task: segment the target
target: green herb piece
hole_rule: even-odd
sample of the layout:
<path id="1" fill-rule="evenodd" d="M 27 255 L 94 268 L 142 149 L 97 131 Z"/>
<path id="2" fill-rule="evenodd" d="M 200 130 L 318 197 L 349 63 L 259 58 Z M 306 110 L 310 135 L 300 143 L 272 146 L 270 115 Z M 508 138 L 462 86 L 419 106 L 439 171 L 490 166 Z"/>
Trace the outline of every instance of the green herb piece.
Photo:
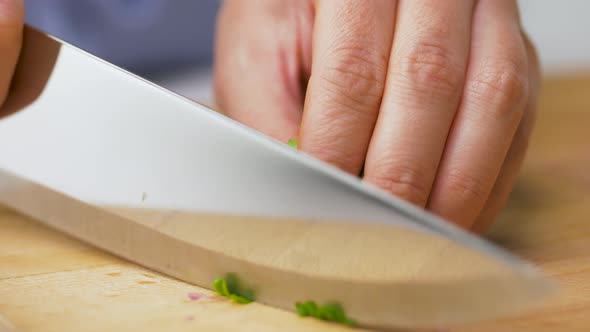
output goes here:
<path id="1" fill-rule="evenodd" d="M 236 274 L 230 273 L 226 275 L 225 279 L 227 283 L 228 289 L 230 293 L 246 299 L 253 302 L 255 298 L 254 294 L 254 290 L 245 288 L 241 284 L 239 279 Z"/>
<path id="2" fill-rule="evenodd" d="M 342 321 L 346 318 L 344 314 L 342 309 L 338 306 L 333 304 L 330 304 L 323 307 L 322 314 L 325 319 L 328 320 L 341 322 Z"/>
<path id="3" fill-rule="evenodd" d="M 240 284 L 238 277 L 234 274 L 227 274 L 225 278 L 219 278 L 214 281 L 213 286 L 217 293 L 222 296 L 227 297 L 233 300 L 234 302 L 242 304 L 246 304 L 251 302 L 255 299 L 254 295 L 254 291 L 251 289 L 243 289 Z"/>
<path id="4" fill-rule="evenodd" d="M 319 308 L 314 301 L 307 301 L 305 304 L 309 313 L 310 316 L 317 317 L 319 318 L 320 313 L 319 312 Z"/>
<path id="5" fill-rule="evenodd" d="M 303 304 L 298 302 L 298 303 L 295 304 L 296 311 L 302 316 L 304 317 L 309 316 L 309 312 L 307 310 L 306 306 Z"/>
<path id="6" fill-rule="evenodd" d="M 214 288 L 217 292 L 219 294 L 223 296 L 228 297 L 230 294 L 227 285 L 226 280 L 222 278 L 219 278 L 215 280 L 213 284 Z"/>
<path id="7" fill-rule="evenodd" d="M 236 294 L 238 293 L 240 288 L 239 281 L 239 280 L 236 274 L 232 273 L 228 273 L 224 278 L 226 282 L 227 286 L 228 289 L 231 294 Z"/>
<path id="8" fill-rule="evenodd" d="M 343 308 L 338 304 L 328 304 L 324 306 L 319 306 L 313 301 L 308 301 L 304 303 L 297 302 L 295 305 L 295 308 L 299 315 L 305 317 L 309 316 L 312 317 L 327 321 L 335 322 L 350 326 L 355 326 L 356 322 L 348 318 L 344 312 Z"/>
<path id="9" fill-rule="evenodd" d="M 241 304 L 247 304 L 252 302 L 252 300 L 235 294 L 230 294 L 229 297 L 230 298 L 235 302 Z"/>
<path id="10" fill-rule="evenodd" d="M 299 148 L 298 147 L 298 143 L 297 139 L 290 139 L 287 144 L 291 147 L 295 149 Z"/>
<path id="11" fill-rule="evenodd" d="M 355 320 L 349 319 L 345 319 L 342 323 L 349 326 L 353 327 L 358 325 L 358 324 Z"/>

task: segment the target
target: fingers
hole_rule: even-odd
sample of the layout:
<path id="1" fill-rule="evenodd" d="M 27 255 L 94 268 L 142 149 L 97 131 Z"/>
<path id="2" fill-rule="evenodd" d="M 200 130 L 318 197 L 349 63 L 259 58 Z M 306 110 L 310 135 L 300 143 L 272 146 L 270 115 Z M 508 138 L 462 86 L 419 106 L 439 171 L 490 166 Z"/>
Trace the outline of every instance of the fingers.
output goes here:
<path id="1" fill-rule="evenodd" d="M 10 82 L 17 63 L 22 41 L 22 33 L 24 22 L 24 5 L 23 0 L 8 0 L 4 1 L 0 1 L 0 107 L 6 98 L 10 86 Z"/>
<path id="2" fill-rule="evenodd" d="M 302 124 L 300 131 L 300 147 L 303 151 L 332 164 L 348 172 L 358 175 L 363 164 L 373 128 L 376 120 L 383 91 L 392 36 L 395 13 L 395 1 L 387 0 L 362 1 L 350 0 L 324 0 L 317 2 L 312 61 L 312 70 L 307 92 Z"/>
<path id="3" fill-rule="evenodd" d="M 530 88 L 529 98 L 524 115 L 514 136 L 512 143 L 491 194 L 478 218 L 472 227 L 473 231 L 481 233 L 487 229 L 493 222 L 504 205 L 517 179 L 518 173 L 526 152 L 535 119 L 540 80 L 540 68 L 538 58 L 534 47 L 525 34 L 523 37 L 527 51 Z"/>
<path id="4" fill-rule="evenodd" d="M 482 209 L 492 189 L 523 114 L 528 98 L 529 85 L 526 49 L 520 33 L 517 5 L 515 0 L 480 0 L 475 11 L 470 61 L 461 106 L 454 121 L 452 129 L 447 141 L 444 158 L 441 162 L 436 181 L 427 206 L 432 212 L 465 227 L 470 227 Z"/>
<path id="5" fill-rule="evenodd" d="M 255 6 L 249 1 L 225 1 L 218 18 L 215 51 L 214 75 L 216 102 L 223 113 L 270 136 L 285 142 L 297 136 L 302 114 L 304 93 L 300 83 L 311 54 L 306 54 L 310 39 L 313 20 L 313 8 L 304 5 L 309 1 L 258 1 Z"/>
<path id="6" fill-rule="evenodd" d="M 365 165 L 365 180 L 414 204 L 421 206 L 426 204 L 442 153 L 447 135 L 459 103 L 468 59 L 473 1 L 466 0 L 458 1 L 412 0 L 399 2 L 398 11 L 400 15 L 397 22 L 385 91 L 378 120 L 373 134 Z"/>

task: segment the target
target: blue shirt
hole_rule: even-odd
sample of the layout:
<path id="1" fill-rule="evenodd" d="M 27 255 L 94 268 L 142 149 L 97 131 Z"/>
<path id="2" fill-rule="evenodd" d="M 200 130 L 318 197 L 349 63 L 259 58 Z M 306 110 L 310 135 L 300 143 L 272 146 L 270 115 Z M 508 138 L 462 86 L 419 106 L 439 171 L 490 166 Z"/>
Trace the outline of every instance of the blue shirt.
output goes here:
<path id="1" fill-rule="evenodd" d="M 181 66 L 198 64 L 209 65 L 212 59 L 212 52 L 216 14 L 221 0 L 42 0 L 25 0 L 27 23 L 88 51 L 110 62 L 136 72 L 153 72 Z"/>

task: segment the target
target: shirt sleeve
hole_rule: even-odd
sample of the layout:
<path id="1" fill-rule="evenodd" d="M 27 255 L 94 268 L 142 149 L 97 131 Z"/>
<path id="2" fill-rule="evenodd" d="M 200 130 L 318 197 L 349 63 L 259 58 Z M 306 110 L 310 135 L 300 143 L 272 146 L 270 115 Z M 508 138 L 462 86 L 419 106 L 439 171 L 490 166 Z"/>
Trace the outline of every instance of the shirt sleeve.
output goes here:
<path id="1" fill-rule="evenodd" d="M 152 72 L 180 66 L 200 64 L 207 65 L 211 63 L 215 20 L 221 0 L 180 0 L 176 1 L 150 0 L 26 0 L 26 19 L 27 23 L 62 39 L 115 64 L 137 72 Z"/>

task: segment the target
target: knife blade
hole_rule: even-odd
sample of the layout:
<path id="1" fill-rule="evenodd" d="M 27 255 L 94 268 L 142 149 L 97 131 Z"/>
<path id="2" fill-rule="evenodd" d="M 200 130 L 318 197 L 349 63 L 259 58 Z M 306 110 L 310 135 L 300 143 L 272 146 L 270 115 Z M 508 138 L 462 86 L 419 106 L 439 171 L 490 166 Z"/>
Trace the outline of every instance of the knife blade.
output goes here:
<path id="1" fill-rule="evenodd" d="M 212 279 L 234 272 L 255 291 L 260 302 L 294 311 L 294 302 L 313 300 L 319 303 L 339 302 L 350 316 L 366 327 L 437 327 L 496 317 L 530 307 L 552 292 L 551 281 L 525 262 L 481 239 L 468 234 L 430 214 L 367 185 L 337 169 L 287 147 L 213 111 L 152 84 L 43 33 L 27 28 L 20 61 L 14 78 L 12 92 L 0 111 L 5 118 L 0 121 L 0 201 L 53 227 L 127 259 L 197 285 L 211 287 Z"/>

